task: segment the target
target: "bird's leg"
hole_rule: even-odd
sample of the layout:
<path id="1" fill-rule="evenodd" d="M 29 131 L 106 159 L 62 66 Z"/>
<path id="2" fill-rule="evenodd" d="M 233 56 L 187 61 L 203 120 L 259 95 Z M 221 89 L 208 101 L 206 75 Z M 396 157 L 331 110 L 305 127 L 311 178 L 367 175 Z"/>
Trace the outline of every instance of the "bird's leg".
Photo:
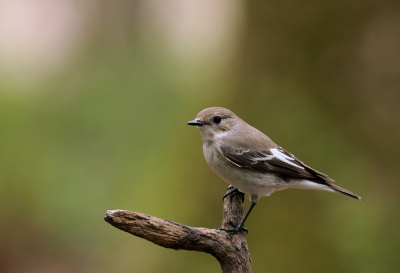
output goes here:
<path id="1" fill-rule="evenodd" d="M 222 228 L 219 230 L 223 230 L 227 232 L 237 233 L 243 230 L 244 231 L 247 233 L 248 231 L 247 229 L 243 227 L 245 222 L 249 215 L 252 210 L 256 204 L 258 200 L 258 196 L 256 195 L 252 195 L 250 196 L 251 202 L 250 206 L 242 220 L 240 224 L 233 229 L 232 230 L 222 229 Z"/>
<path id="2" fill-rule="evenodd" d="M 236 188 L 231 185 L 228 188 L 228 190 L 231 190 L 223 196 L 222 201 L 224 201 L 229 195 L 231 198 L 235 195 L 240 193 L 241 195 L 242 193 L 242 204 L 244 201 L 244 194 L 241 192 Z"/>

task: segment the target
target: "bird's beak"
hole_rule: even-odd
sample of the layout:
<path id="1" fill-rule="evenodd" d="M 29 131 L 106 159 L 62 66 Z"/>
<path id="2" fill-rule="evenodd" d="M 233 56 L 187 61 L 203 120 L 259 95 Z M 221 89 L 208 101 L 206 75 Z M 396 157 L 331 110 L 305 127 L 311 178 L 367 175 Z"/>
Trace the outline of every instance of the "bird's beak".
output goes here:
<path id="1" fill-rule="evenodd" d="M 189 125 L 196 126 L 200 126 L 204 125 L 204 122 L 197 120 L 191 120 L 193 121 L 188 121 L 187 124 Z"/>

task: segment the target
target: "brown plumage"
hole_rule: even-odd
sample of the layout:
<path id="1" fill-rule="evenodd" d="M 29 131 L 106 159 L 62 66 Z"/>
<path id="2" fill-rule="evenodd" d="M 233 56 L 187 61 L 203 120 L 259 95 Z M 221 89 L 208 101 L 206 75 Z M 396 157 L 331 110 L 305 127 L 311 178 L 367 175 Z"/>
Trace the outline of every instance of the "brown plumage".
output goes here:
<path id="1" fill-rule="evenodd" d="M 267 196 L 275 191 L 290 188 L 313 189 L 337 192 L 350 197 L 360 200 L 361 198 L 353 193 L 334 184 L 328 176 L 308 166 L 291 154 L 276 144 L 267 136 L 238 117 L 230 110 L 219 107 L 213 107 L 202 110 L 193 121 L 187 123 L 198 127 L 202 138 L 204 155 L 208 164 L 221 178 L 241 191 L 250 195 L 252 203 L 249 212 L 257 201 L 259 196 Z"/>

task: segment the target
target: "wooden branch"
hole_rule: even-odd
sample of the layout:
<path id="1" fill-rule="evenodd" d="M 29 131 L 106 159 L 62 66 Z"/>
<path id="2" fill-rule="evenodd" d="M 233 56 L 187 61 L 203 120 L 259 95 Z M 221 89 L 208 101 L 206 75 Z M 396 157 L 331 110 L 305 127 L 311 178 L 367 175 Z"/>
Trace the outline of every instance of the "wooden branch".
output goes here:
<path id="1" fill-rule="evenodd" d="M 250 264 L 251 260 L 245 237 L 244 232 L 240 232 L 236 234 L 232 234 L 223 230 L 187 226 L 141 213 L 122 210 L 108 210 L 104 220 L 117 228 L 136 236 L 147 240 L 160 246 L 177 250 L 192 250 L 208 253 L 214 256 L 219 262 L 223 273 L 246 273 L 251 272 Z M 243 209 L 242 202 L 243 194 L 235 194 L 224 199 L 222 228 L 227 229 L 231 229 L 239 224 L 243 216 Z M 228 187 L 228 192 L 233 188 Z"/>

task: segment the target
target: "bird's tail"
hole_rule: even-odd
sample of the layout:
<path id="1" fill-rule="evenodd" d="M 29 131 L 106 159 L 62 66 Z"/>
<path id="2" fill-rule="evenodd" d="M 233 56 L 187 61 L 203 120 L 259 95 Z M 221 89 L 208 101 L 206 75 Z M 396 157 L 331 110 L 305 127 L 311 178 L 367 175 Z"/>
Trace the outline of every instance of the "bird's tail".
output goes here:
<path id="1" fill-rule="evenodd" d="M 361 200 L 361 197 L 356 195 L 353 193 L 332 183 L 331 182 L 328 186 L 337 192 L 352 198 L 359 200 Z"/>

